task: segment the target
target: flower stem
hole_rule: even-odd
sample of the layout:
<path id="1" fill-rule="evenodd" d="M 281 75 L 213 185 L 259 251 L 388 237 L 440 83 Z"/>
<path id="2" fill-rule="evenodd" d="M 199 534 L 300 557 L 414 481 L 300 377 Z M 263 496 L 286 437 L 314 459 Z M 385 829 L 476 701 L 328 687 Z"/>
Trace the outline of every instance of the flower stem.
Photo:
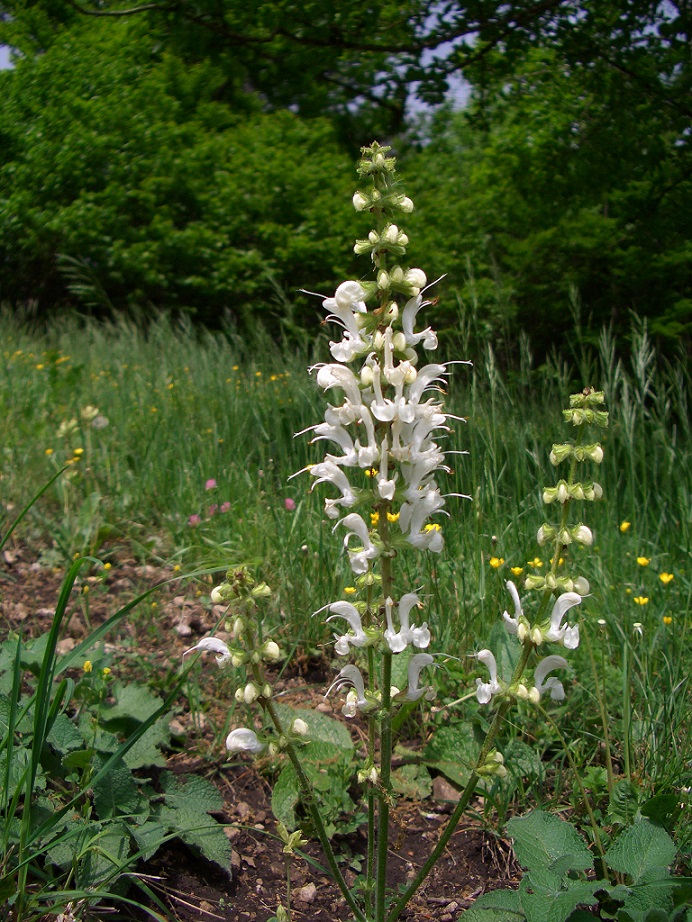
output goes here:
<path id="1" fill-rule="evenodd" d="M 380 754 L 381 758 L 378 815 L 376 911 L 376 922 L 385 922 L 385 899 L 386 889 L 389 828 L 389 807 L 391 799 L 392 716 L 391 711 L 391 686 L 392 654 L 386 651 L 383 655 L 382 682 L 382 713 L 380 727 Z"/>
<path id="2" fill-rule="evenodd" d="M 386 918 L 386 922 L 395 922 L 409 901 L 424 881 L 440 857 L 466 809 L 481 776 L 479 770 L 485 763 L 504 719 L 505 715 L 511 704 L 510 700 L 505 699 L 499 706 L 478 757 L 475 768 L 472 772 L 446 827 L 432 852 L 412 882 L 399 899 Z M 525 644 L 511 680 L 511 686 L 520 681 L 533 649 L 533 644 Z"/>
<path id="3" fill-rule="evenodd" d="M 294 744 L 289 739 L 286 744 L 286 750 L 297 776 L 303 795 L 303 802 L 309 814 L 322 847 L 333 877 L 357 922 L 368 922 L 358 906 L 343 876 L 339 867 L 317 805 L 313 789 L 298 757 Z M 285 737 L 285 731 L 273 703 L 270 699 L 266 704 L 266 708 L 279 735 Z"/>

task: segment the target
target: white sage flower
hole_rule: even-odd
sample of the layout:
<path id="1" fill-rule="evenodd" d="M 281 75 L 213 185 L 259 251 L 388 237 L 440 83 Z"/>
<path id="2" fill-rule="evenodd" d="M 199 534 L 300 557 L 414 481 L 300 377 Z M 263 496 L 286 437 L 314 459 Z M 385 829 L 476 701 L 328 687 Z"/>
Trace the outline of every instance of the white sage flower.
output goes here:
<path id="1" fill-rule="evenodd" d="M 234 753 L 245 751 L 255 754 L 262 752 L 265 748 L 266 744 L 260 742 L 255 732 L 249 729 L 243 728 L 232 730 L 226 740 L 226 748 L 229 752 Z"/>
<path id="2" fill-rule="evenodd" d="M 209 651 L 217 653 L 216 660 L 219 665 L 224 665 L 233 657 L 226 643 L 215 637 L 202 638 L 195 646 L 184 651 L 183 656 L 188 655 L 196 651 Z"/>
<path id="3" fill-rule="evenodd" d="M 491 651 L 487 649 L 484 649 L 475 654 L 476 658 L 486 666 L 490 674 L 490 681 L 484 684 L 480 678 L 476 678 L 476 696 L 480 704 L 486 704 L 490 702 L 493 696 L 502 692 L 502 687 L 498 681 L 497 674 L 497 666 L 495 658 Z"/>
<path id="4" fill-rule="evenodd" d="M 549 673 L 558 668 L 565 668 L 569 665 L 567 661 L 564 657 L 557 655 L 551 655 L 544 658 L 536 667 L 534 674 L 535 689 L 538 693 L 539 697 L 548 690 L 552 699 L 558 701 L 564 700 L 565 696 L 564 688 L 561 682 L 555 677 L 545 678 Z"/>
<path id="5" fill-rule="evenodd" d="M 419 604 L 419 597 L 414 593 L 407 593 L 399 600 L 398 611 L 400 630 L 395 632 L 392 619 L 393 601 L 390 597 L 385 602 L 385 611 L 387 623 L 387 628 L 384 633 L 384 638 L 393 654 L 401 652 L 411 643 L 420 649 L 425 649 L 430 643 L 431 636 L 426 622 L 420 628 L 409 624 L 409 616 L 411 609 Z"/>
<path id="6" fill-rule="evenodd" d="M 569 609 L 581 603 L 582 597 L 576 592 L 565 592 L 557 599 L 552 610 L 549 629 L 542 634 L 545 640 L 561 644 L 568 649 L 576 649 L 579 644 L 579 626 L 562 625 L 562 621 Z"/>

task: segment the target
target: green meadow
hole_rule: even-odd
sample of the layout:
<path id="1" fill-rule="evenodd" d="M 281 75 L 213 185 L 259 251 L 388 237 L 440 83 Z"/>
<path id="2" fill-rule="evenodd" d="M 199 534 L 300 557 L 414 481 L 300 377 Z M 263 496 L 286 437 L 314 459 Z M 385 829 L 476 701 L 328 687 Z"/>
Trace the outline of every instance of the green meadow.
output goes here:
<path id="1" fill-rule="evenodd" d="M 548 457 L 551 445 L 571 436 L 560 414 L 569 394 L 588 384 L 604 390 L 611 423 L 602 438 L 605 456 L 597 476 L 605 495 L 584 514 L 595 535 L 594 547 L 574 549 L 592 590 L 580 608 L 582 644 L 571 658 L 566 701 L 553 711 L 559 727 L 528 711 L 522 725 L 509 723 L 502 742 L 532 740 L 533 756 L 520 749 L 524 778 L 508 788 L 497 784 L 485 799 L 482 820 L 498 832 L 512 812 L 536 801 L 570 809 L 590 833 L 583 797 L 590 798 L 598 828 L 626 822 L 613 805 L 614 788 L 631 813 L 654 798 L 668 798 L 667 821 L 685 865 L 692 837 L 688 795 L 692 781 L 689 689 L 691 566 L 690 375 L 684 356 L 659 356 L 643 322 L 634 322 L 628 342 L 618 343 L 604 331 L 597 346 L 575 350 L 562 342 L 541 367 L 535 367 L 528 338 L 520 341 L 516 361 L 501 368 L 490 344 L 473 356 L 470 336 L 446 340 L 447 359 L 473 359 L 473 365 L 452 365 L 445 405 L 455 419 L 445 442 L 450 468 L 445 491 L 470 497 L 448 499 L 444 553 L 419 555 L 403 564 L 408 585 L 422 587 L 435 646 L 450 657 L 435 673 L 436 706 L 429 720 L 482 721 L 472 692 L 478 667 L 469 654 L 494 641 L 501 611 L 512 606 L 504 582 L 547 571 L 550 561 L 535 539 L 545 514 L 540 491 L 556 481 Z M 90 557 L 81 575 L 115 571 L 124 555 L 184 577 L 179 592 L 203 599 L 228 568 L 247 565 L 272 588 L 265 628 L 293 656 L 317 656 L 332 643 L 331 630 L 312 613 L 341 594 L 352 578 L 340 550 L 342 540 L 324 514 L 321 487 L 311 493 L 305 467 L 319 460 L 321 448 L 299 433 L 320 420 L 324 404 L 307 367 L 328 359 L 328 331 L 303 347 L 278 343 L 262 331 L 240 338 L 231 331 L 210 333 L 162 318 L 143 329 L 127 322 L 65 321 L 40 329 L 18 324 L 6 313 L 0 321 L 3 349 L 0 391 L 3 413 L 1 468 L 3 532 L 49 479 L 65 468 L 29 511 L 11 537 L 45 567 L 66 573 L 77 558 Z M 143 686 L 160 687 L 159 667 L 139 656 L 136 677 Z M 178 693 L 203 713 L 209 702 L 189 684 Z M 203 750 L 211 764 L 224 758 L 221 726 L 212 747 Z M 157 618 L 148 602 L 126 614 L 131 620 Z M 230 726 L 234 719 L 233 681 L 225 685 Z M 163 621 L 158 634 L 174 629 Z"/>

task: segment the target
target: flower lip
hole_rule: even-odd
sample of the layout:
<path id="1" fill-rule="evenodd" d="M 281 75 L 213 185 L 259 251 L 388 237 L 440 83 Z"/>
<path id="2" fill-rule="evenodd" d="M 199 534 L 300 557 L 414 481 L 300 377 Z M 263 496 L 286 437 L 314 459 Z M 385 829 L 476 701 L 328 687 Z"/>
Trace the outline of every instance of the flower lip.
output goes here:
<path id="1" fill-rule="evenodd" d="M 218 654 L 216 660 L 220 665 L 225 663 L 231 659 L 231 653 L 226 643 L 218 638 L 214 637 L 208 637 L 202 639 L 194 646 L 184 651 L 183 657 L 196 651 L 211 651 Z"/>

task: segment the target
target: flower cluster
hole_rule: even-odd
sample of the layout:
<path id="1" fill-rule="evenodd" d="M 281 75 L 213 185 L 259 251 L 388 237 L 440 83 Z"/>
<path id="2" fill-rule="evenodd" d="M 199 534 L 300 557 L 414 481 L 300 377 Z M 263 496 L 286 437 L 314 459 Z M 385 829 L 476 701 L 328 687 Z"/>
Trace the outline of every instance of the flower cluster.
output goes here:
<path id="1" fill-rule="evenodd" d="M 355 252 L 371 256 L 376 281 L 345 281 L 322 303 L 328 318 L 342 328 L 341 338 L 329 344 L 333 362 L 313 367 L 318 387 L 334 396 L 321 422 L 303 431 L 311 433 L 313 442 L 331 442 L 323 460 L 308 467 L 313 485 L 329 484 L 337 493 L 325 499 L 325 513 L 344 531 L 343 543 L 359 587 L 373 579 L 373 563 L 388 560 L 405 548 L 441 552 L 444 542 L 439 516 L 447 501 L 437 482 L 437 474 L 449 471 L 438 438 L 449 431 L 449 420 L 440 398 L 448 372 L 447 364 L 422 360 L 418 350 L 436 350 L 438 339 L 432 328 L 418 329 L 416 320 L 423 306 L 427 279 L 423 270 L 403 265 L 409 238 L 397 223 L 414 209 L 412 201 L 401 192 L 394 177 L 394 159 L 386 156 L 388 150 L 375 143 L 364 150 L 358 170 L 371 186 L 354 194 L 354 208 L 372 213 L 376 226 L 365 239 L 356 241 Z M 422 650 L 431 643 L 427 624 L 413 624 L 410 612 L 422 606 L 417 593 L 406 593 L 395 602 L 390 585 L 383 585 L 382 605 L 337 601 L 324 607 L 331 613 L 327 620 L 346 621 L 348 632 L 336 636 L 335 652 L 345 657 L 351 649 L 378 645 L 396 655 L 411 646 Z M 363 679 L 356 666 L 346 666 L 339 674 L 332 688 L 351 687 L 344 712 L 351 715 L 378 705 L 365 694 Z M 417 688 L 420 671 L 433 660 L 428 654 L 414 654 L 410 660 L 408 692 L 392 691 L 391 700 L 418 700 L 427 690 Z"/>
<path id="2" fill-rule="evenodd" d="M 514 615 L 503 612 L 504 627 L 523 645 L 524 655 L 510 681 L 504 682 L 499 678 L 496 660 L 491 650 L 481 650 L 475 657 L 489 669 L 490 681 L 476 680 L 476 697 L 481 704 L 488 704 L 496 695 L 538 703 L 544 693 L 549 692 L 552 700 L 561 701 L 566 695 L 562 683 L 550 673 L 559 668 L 565 668 L 569 665 L 564 657 L 552 654 L 545 657 L 535 666 L 532 686 L 526 685 L 523 674 L 531 654 L 545 643 L 559 644 L 569 651 L 579 646 L 579 626 L 566 620 L 569 611 L 581 603 L 583 597 L 589 593 L 589 583 L 583 576 L 558 575 L 558 570 L 564 563 L 568 547 L 573 541 L 589 546 L 594 539 L 591 531 L 584 523 L 568 526 L 567 513 L 570 503 L 575 500 L 589 501 L 602 498 L 602 490 L 599 484 L 592 482 L 578 482 L 575 478 L 578 463 L 590 460 L 600 465 L 603 459 L 603 449 L 599 443 L 581 445 L 582 428 L 579 439 L 551 447 L 550 459 L 553 466 L 571 460 L 568 477 L 542 492 L 546 504 L 558 503 L 561 507 L 560 521 L 555 525 L 544 523 L 539 529 L 537 538 L 540 545 L 552 540 L 554 549 L 550 572 L 544 576 L 536 574 L 527 576 L 523 587 L 528 590 L 542 590 L 543 595 L 536 618 L 532 620 L 526 615 L 517 589 L 513 582 L 508 581 L 507 586 L 513 601 Z M 587 387 L 579 394 L 570 396 L 570 408 L 564 411 L 564 418 L 575 426 L 591 423 L 603 428 L 607 427 L 608 413 L 601 408 L 604 401 L 603 394 Z M 557 593 L 550 616 L 546 617 L 549 601 Z M 537 558 L 532 565 L 542 566 Z"/>

